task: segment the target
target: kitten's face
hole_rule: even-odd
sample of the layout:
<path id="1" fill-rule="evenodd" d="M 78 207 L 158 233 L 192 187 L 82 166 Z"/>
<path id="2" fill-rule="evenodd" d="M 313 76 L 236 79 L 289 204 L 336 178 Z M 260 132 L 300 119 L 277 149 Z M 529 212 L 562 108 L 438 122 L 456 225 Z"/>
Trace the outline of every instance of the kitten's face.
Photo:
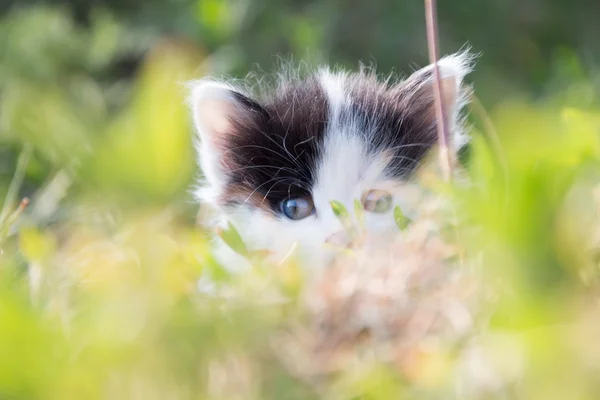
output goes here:
<path id="1" fill-rule="evenodd" d="M 227 84 L 201 80 L 193 85 L 192 104 L 194 120 L 200 137 L 199 148 L 200 164 L 205 177 L 204 185 L 199 192 L 200 199 L 218 209 L 222 221 L 232 222 L 250 248 L 270 250 L 276 258 L 283 258 L 294 246 L 309 266 L 319 266 L 326 262 L 330 254 L 328 245 L 344 245 L 347 239 L 340 222 L 331 209 L 331 200 L 341 202 L 352 214 L 355 200 L 361 201 L 365 210 L 365 226 L 368 231 L 383 233 L 397 231 L 392 214 L 393 208 L 397 205 L 410 214 L 416 192 L 409 182 L 410 176 L 437 140 L 433 95 L 433 76 L 431 67 L 426 67 L 399 83 L 378 82 L 375 76 L 364 73 L 350 74 L 323 70 L 302 80 L 283 82 L 270 98 L 260 101 Z M 445 58 L 439 62 L 446 109 L 456 148 L 465 142 L 457 130 L 457 115 L 465 94 L 461 82 L 468 69 L 467 56 L 463 54 Z"/>

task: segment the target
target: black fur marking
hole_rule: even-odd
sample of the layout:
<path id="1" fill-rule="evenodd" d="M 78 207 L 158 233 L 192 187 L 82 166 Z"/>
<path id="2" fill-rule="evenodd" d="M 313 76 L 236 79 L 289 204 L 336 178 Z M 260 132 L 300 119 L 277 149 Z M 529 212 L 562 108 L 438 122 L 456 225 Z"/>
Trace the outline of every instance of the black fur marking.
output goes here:
<path id="1" fill-rule="evenodd" d="M 279 203 L 283 200 L 309 194 L 315 179 L 314 172 L 320 156 L 324 134 L 326 129 L 328 109 L 326 97 L 319 85 L 317 79 L 313 77 L 293 84 L 284 88 L 263 106 L 242 96 L 237 96 L 241 106 L 249 111 L 241 118 L 234 118 L 232 127 L 233 131 L 228 140 L 226 157 L 230 167 L 229 176 L 229 184 L 246 186 L 260 195 L 273 211 L 279 213 Z M 227 199 L 228 204 L 242 203 L 245 199 Z"/>
<path id="2" fill-rule="evenodd" d="M 362 133 L 368 135 L 370 130 L 376 132 L 373 136 L 369 136 L 369 150 L 373 153 L 388 152 L 391 159 L 386 171 L 389 176 L 399 179 L 406 179 L 416 170 L 424 157 L 437 142 L 437 135 L 431 86 L 422 82 L 429 80 L 429 74 L 425 73 L 416 80 L 411 80 L 392 85 L 378 81 L 375 75 L 364 73 L 351 76 L 349 83 L 352 103 L 352 113 L 358 121 L 363 121 Z"/>

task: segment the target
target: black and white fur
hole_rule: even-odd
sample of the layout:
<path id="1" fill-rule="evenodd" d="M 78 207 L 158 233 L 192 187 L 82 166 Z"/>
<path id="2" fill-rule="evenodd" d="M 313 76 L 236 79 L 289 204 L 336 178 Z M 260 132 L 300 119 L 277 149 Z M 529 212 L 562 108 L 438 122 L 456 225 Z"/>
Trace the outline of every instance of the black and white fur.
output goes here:
<path id="1" fill-rule="evenodd" d="M 415 72 L 405 80 L 379 80 L 372 71 L 364 70 L 353 73 L 322 68 L 302 78 L 283 78 L 269 95 L 257 100 L 249 90 L 229 82 L 204 79 L 191 83 L 190 105 L 198 137 L 199 163 L 205 176 L 196 197 L 217 210 L 219 224 L 232 222 L 251 249 L 267 249 L 277 258 L 282 258 L 296 245 L 307 266 L 318 267 L 328 261 L 329 253 L 324 245 L 343 229 L 331 208 L 330 200 L 340 201 L 349 210 L 353 210 L 353 202 L 368 190 L 377 189 L 391 193 L 394 204 L 409 210 L 407 191 L 410 187 L 410 177 L 423 158 L 437 142 L 433 87 L 434 78 L 432 65 Z M 453 145 L 456 151 L 466 142 L 460 115 L 469 90 L 462 82 L 471 69 L 471 56 L 465 52 L 445 57 L 438 62 L 449 128 L 453 136 Z M 290 220 L 282 214 L 280 205 L 285 199 L 309 196 L 314 203 L 315 213 L 301 220 Z M 390 211 L 386 213 L 366 213 L 365 222 L 367 229 L 384 232 L 397 230 Z M 219 252 L 222 261 L 230 268 L 242 267 L 242 261 L 223 245 Z"/>

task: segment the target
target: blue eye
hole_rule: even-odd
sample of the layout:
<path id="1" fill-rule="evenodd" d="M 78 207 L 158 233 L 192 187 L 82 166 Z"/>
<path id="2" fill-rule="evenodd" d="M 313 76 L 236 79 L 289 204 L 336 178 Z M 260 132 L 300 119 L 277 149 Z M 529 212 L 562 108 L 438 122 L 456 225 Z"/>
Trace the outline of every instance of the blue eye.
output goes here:
<path id="1" fill-rule="evenodd" d="M 280 208 L 282 213 L 288 218 L 292 220 L 300 220 L 305 218 L 313 214 L 314 210 L 314 204 L 312 198 L 307 196 L 308 197 L 304 197 L 284 200 L 280 204 Z"/>

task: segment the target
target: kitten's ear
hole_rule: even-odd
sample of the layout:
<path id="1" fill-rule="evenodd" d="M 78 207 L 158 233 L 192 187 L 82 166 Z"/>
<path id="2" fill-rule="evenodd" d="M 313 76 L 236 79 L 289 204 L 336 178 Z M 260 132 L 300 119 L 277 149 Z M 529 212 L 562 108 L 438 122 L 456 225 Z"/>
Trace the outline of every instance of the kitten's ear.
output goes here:
<path id="1" fill-rule="evenodd" d="M 442 91 L 442 99 L 448 126 L 453 135 L 454 147 L 458 150 L 467 140 L 461 131 L 460 120 L 460 112 L 468 100 L 470 88 L 464 84 L 464 77 L 472 71 L 474 57 L 465 51 L 441 58 L 437 63 Z M 435 78 L 433 63 L 413 73 L 401 86 L 402 97 L 406 104 L 406 108 L 420 115 L 425 126 L 437 125 L 434 102 Z"/>
<path id="2" fill-rule="evenodd" d="M 228 84 L 209 80 L 202 80 L 191 84 L 191 92 L 190 103 L 194 124 L 200 138 L 202 146 L 211 146 L 215 151 L 222 150 L 228 136 L 235 133 L 235 124 L 249 121 L 256 112 L 263 112 L 262 107 L 257 103 Z"/>
<path id="3" fill-rule="evenodd" d="M 201 80 L 190 84 L 191 91 L 189 102 L 194 123 L 199 139 L 196 143 L 199 159 L 199 165 L 204 176 L 203 183 L 196 194 L 202 202 L 215 203 L 219 195 L 228 182 L 227 172 L 235 167 L 233 160 L 233 153 L 228 148 L 232 136 L 238 134 L 241 128 L 261 121 L 266 115 L 266 111 L 257 103 L 228 84 L 209 80 Z"/>

